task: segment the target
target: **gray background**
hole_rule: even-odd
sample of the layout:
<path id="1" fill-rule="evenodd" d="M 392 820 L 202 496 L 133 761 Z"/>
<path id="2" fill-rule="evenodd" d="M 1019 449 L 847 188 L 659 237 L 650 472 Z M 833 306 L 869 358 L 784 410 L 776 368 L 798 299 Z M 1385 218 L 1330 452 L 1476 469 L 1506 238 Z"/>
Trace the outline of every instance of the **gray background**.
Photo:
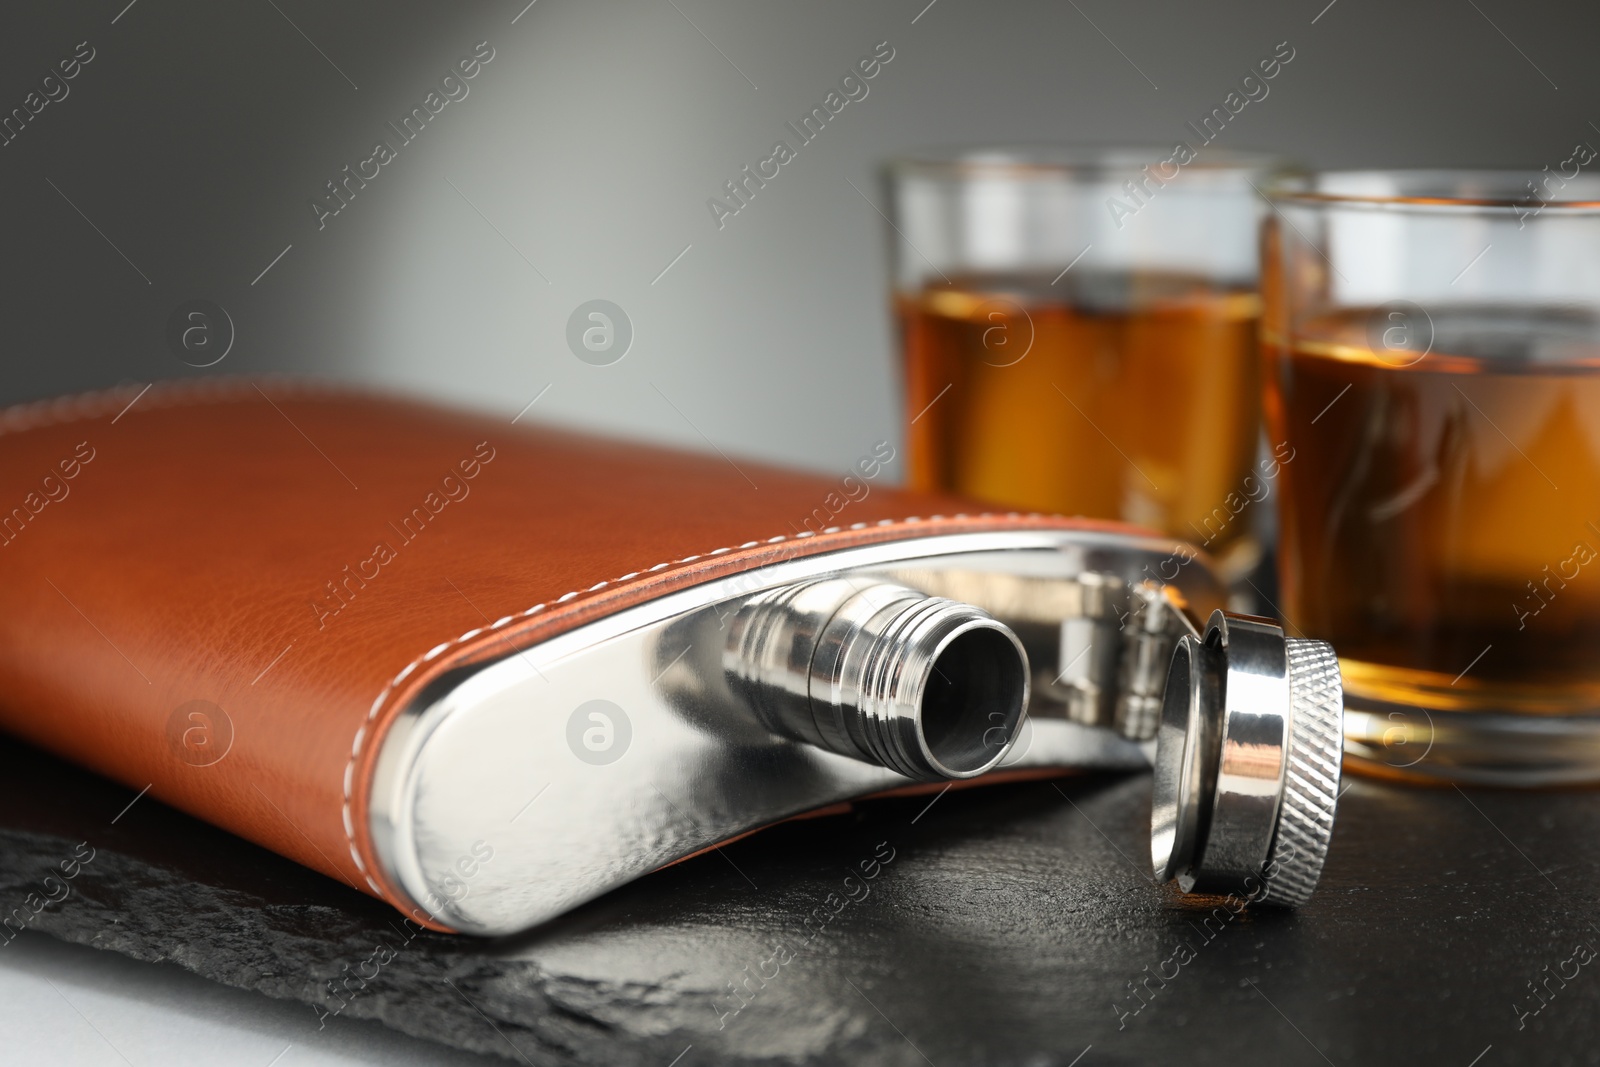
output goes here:
<path id="1" fill-rule="evenodd" d="M 526 417 L 826 469 L 846 466 L 880 437 L 898 442 L 901 424 L 886 298 L 886 247 L 876 166 L 885 155 L 933 143 L 1046 139 L 1172 143 L 1282 40 L 1297 57 L 1219 138 L 1219 147 L 1279 149 L 1314 165 L 1556 165 L 1580 138 L 1597 141 L 1595 5 L 1498 0 L 1176 3 L 936 1 L 774 3 L 709 0 L 439 4 L 276 1 L 99 0 L 12 7 L 0 17 L 0 108 L 15 107 L 52 64 L 87 38 L 98 56 L 0 157 L 6 223 L 0 303 L 6 326 L 0 401 L 190 374 L 304 373 L 371 382 L 513 414 L 550 386 Z M 754 163 L 879 40 L 893 45 L 896 58 L 748 207 L 719 231 L 705 202 L 746 163 Z M 451 105 L 322 231 L 307 203 L 484 39 L 496 50 L 464 101 Z M 166 318 L 188 298 L 209 298 L 229 310 L 238 340 L 218 366 L 191 372 L 166 348 Z M 567 318 L 579 304 L 599 297 L 626 309 L 636 335 L 626 359 L 601 368 L 578 361 L 564 343 Z"/>

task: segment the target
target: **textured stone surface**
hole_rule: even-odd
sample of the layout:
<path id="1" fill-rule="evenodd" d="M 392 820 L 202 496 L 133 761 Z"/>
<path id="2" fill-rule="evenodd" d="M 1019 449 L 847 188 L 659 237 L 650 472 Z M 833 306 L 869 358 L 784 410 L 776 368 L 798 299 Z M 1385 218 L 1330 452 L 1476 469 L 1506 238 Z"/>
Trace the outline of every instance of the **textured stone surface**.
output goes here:
<path id="1" fill-rule="evenodd" d="M 376 973 L 342 1010 L 418 1036 L 530 1064 L 619 1064 L 822 1063 L 1057 1065 L 1080 1063 L 1431 1063 L 1492 1065 L 1595 1062 L 1600 1041 L 1600 959 L 1580 964 L 1579 943 L 1600 948 L 1595 902 L 1600 846 L 1600 795 L 1588 792 L 1531 794 L 1413 790 L 1357 780 L 1346 792 L 1322 888 L 1304 910 L 1206 919 L 1218 902 L 1187 903 L 1146 880 L 1148 778 L 1068 779 L 869 805 L 856 814 L 787 825 L 659 873 L 532 933 L 498 944 L 411 931 L 384 905 L 143 798 L 115 820 L 134 794 L 8 741 L 0 744 L 0 913 L 23 908 L 33 930 L 145 960 L 168 960 L 216 981 L 306 1003 L 307 1016 L 338 1006 L 323 983 L 357 972 Z M 27 895 L 62 892 L 46 880 L 82 841 L 95 850 L 60 900 L 31 915 Z M 1170 977 L 1149 980 L 1143 1009 L 1128 988 L 1151 970 Z M 864 860 L 876 878 L 845 884 Z M 366 964 L 381 943 L 394 958 Z M 1527 987 L 1548 978 L 1542 1002 Z"/>

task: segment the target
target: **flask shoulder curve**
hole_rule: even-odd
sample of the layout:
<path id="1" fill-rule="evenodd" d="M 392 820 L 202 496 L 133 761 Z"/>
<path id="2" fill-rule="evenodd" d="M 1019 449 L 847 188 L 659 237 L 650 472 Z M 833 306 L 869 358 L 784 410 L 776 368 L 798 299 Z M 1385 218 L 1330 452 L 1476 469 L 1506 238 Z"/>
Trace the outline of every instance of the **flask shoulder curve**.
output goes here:
<path id="1" fill-rule="evenodd" d="M 440 926 L 480 934 L 505 934 L 537 924 L 648 872 L 775 822 L 855 799 L 947 780 L 984 782 L 1067 769 L 1138 771 L 1150 766 L 1154 742 L 1118 732 L 1117 703 L 1134 662 L 1193 626 L 1176 606 L 1218 607 L 1223 591 L 1202 557 L 1195 557 L 1158 596 L 1171 625 L 1155 626 L 1137 612 L 1143 585 L 1182 547 L 1158 538 L 1092 529 L 1018 529 L 917 537 L 773 563 L 667 593 L 442 680 L 405 707 L 383 736 L 369 796 L 369 827 L 387 877 Z M 495 853 L 466 880 L 460 860 L 476 842 Z"/>

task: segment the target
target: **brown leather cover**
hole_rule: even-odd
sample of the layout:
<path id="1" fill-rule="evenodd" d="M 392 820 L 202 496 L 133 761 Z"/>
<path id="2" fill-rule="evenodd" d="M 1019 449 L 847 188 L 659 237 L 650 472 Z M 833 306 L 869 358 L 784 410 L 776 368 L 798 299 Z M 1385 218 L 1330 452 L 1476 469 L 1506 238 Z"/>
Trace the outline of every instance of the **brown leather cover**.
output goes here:
<path id="1" fill-rule="evenodd" d="M 1123 527 L 1061 518 L 979 513 L 958 501 L 903 492 L 857 477 L 871 492 L 852 503 L 839 479 L 556 431 L 331 387 L 229 381 L 121 389 L 0 412 L 0 727 L 390 902 L 402 901 L 375 862 L 365 803 L 379 740 L 395 712 L 441 672 L 500 655 L 662 593 L 772 561 L 870 542 L 1010 527 Z"/>

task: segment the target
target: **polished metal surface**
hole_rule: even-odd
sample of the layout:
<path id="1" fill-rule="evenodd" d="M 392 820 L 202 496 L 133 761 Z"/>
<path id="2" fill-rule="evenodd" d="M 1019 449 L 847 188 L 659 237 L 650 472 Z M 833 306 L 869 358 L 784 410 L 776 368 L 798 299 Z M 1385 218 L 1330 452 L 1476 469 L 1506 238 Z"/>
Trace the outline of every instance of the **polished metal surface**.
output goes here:
<path id="1" fill-rule="evenodd" d="M 1180 885 L 1185 891 L 1232 892 L 1243 886 L 1244 879 L 1261 871 L 1267 859 L 1283 789 L 1289 739 L 1289 688 L 1287 654 L 1282 629 L 1269 621 L 1218 613 L 1208 622 L 1206 640 L 1219 642 L 1225 667 L 1222 684 L 1222 720 L 1216 785 L 1200 863 L 1187 881 L 1180 875 Z"/>
<path id="2" fill-rule="evenodd" d="M 1152 809 L 1152 863 L 1159 880 L 1177 879 L 1184 892 L 1244 895 L 1248 900 L 1294 906 L 1307 899 L 1317 883 L 1330 839 L 1339 785 L 1343 702 L 1336 656 L 1324 642 L 1286 639 L 1281 628 L 1267 620 L 1218 612 L 1212 614 L 1203 638 L 1182 636 L 1172 657 L 1158 737 Z"/>
<path id="3" fill-rule="evenodd" d="M 899 580 L 939 596 L 983 605 L 1018 632 L 1032 663 L 1032 708 L 1059 708 L 1068 720 L 1094 726 L 1112 726 L 1124 737 L 1142 742 L 1155 737 L 1168 661 L 1178 636 L 1197 632 L 1182 591 L 1184 583 L 1164 584 L 1147 577 L 1171 566 L 1177 557 L 1169 557 L 1160 569 L 1143 568 L 1144 579 L 1131 579 L 1114 572 L 1086 571 L 1069 580 L 983 571 L 897 568 L 893 573 Z"/>
<path id="4" fill-rule="evenodd" d="M 891 769 L 918 781 L 970 778 L 997 767 L 1015 739 L 1028 698 L 1029 670 L 1026 653 L 1014 632 L 981 609 L 893 583 L 844 576 L 801 583 L 753 595 L 734 617 L 724 650 L 724 666 L 733 688 L 772 732 Z"/>
<path id="5" fill-rule="evenodd" d="M 371 826 L 381 861 L 412 900 L 453 928 L 485 935 L 512 932 L 539 923 L 641 875 L 754 829 L 838 802 L 916 784 L 905 775 L 772 730 L 733 687 L 724 660 L 730 626 L 754 596 L 827 577 L 889 582 L 974 605 L 1011 629 L 1026 648 L 1035 684 L 1026 715 L 993 773 L 1063 767 L 1130 771 L 1149 766 L 1152 747 L 1069 719 L 1066 688 L 1039 689 L 1067 673 L 1061 630 L 1114 579 L 1130 588 L 1160 572 L 1172 599 L 1203 615 L 1223 602 L 1222 590 L 1201 559 L 1175 542 L 1088 531 L 1009 531 L 929 537 L 785 561 L 676 592 L 601 619 L 441 683 L 404 711 L 384 737 L 370 797 Z M 1136 633 L 1113 631 L 1115 646 L 1091 650 L 1113 692 Z M 490 848 L 492 861 L 474 860 Z"/>
<path id="6" fill-rule="evenodd" d="M 1160 724 L 1165 681 L 1176 643 L 1183 636 L 1196 634 L 1194 623 L 1184 611 L 1184 606 L 1171 587 L 1146 580 L 1131 588 L 1130 611 L 1124 630 L 1128 637 L 1122 662 L 1121 683 L 1117 696 L 1113 725 L 1122 736 L 1141 741 L 1155 738 Z"/>
<path id="7" fill-rule="evenodd" d="M 1118 668 L 1122 646 L 1117 634 L 1123 630 L 1130 611 L 1128 584 L 1112 575 L 1090 573 L 1079 577 L 1080 605 L 1077 612 L 1060 620 L 1060 661 L 1067 665 L 1050 683 L 1065 705 L 1070 720 L 1092 726 L 1109 726 L 1114 722 L 1117 697 Z"/>
<path id="8" fill-rule="evenodd" d="M 1220 722 L 1214 710 L 1221 706 L 1220 692 L 1224 668 L 1220 649 L 1189 634 L 1179 639 L 1171 661 L 1157 741 L 1157 754 L 1153 768 L 1152 823 L 1152 859 L 1155 877 L 1162 882 L 1187 876 L 1194 866 L 1208 820 L 1216 783 L 1215 757 Z"/>
<path id="9" fill-rule="evenodd" d="M 372 827 L 382 863 L 414 901 L 453 929 L 506 934 L 538 923 L 652 870 L 787 817 L 923 781 L 1050 768 L 1138 769 L 1158 750 L 1152 850 L 1158 872 L 1176 877 L 1187 891 L 1252 893 L 1252 898 L 1294 904 L 1315 886 L 1337 793 L 1338 674 L 1326 646 L 1289 641 L 1268 621 L 1222 614 L 1216 577 L 1170 543 L 1100 533 L 1016 531 L 931 537 L 781 562 L 662 596 L 442 681 L 402 714 L 383 741 L 371 797 Z M 1164 692 L 1158 745 L 1148 744 L 1151 700 Z M 1194 618 L 1212 612 L 1203 638 Z"/>

